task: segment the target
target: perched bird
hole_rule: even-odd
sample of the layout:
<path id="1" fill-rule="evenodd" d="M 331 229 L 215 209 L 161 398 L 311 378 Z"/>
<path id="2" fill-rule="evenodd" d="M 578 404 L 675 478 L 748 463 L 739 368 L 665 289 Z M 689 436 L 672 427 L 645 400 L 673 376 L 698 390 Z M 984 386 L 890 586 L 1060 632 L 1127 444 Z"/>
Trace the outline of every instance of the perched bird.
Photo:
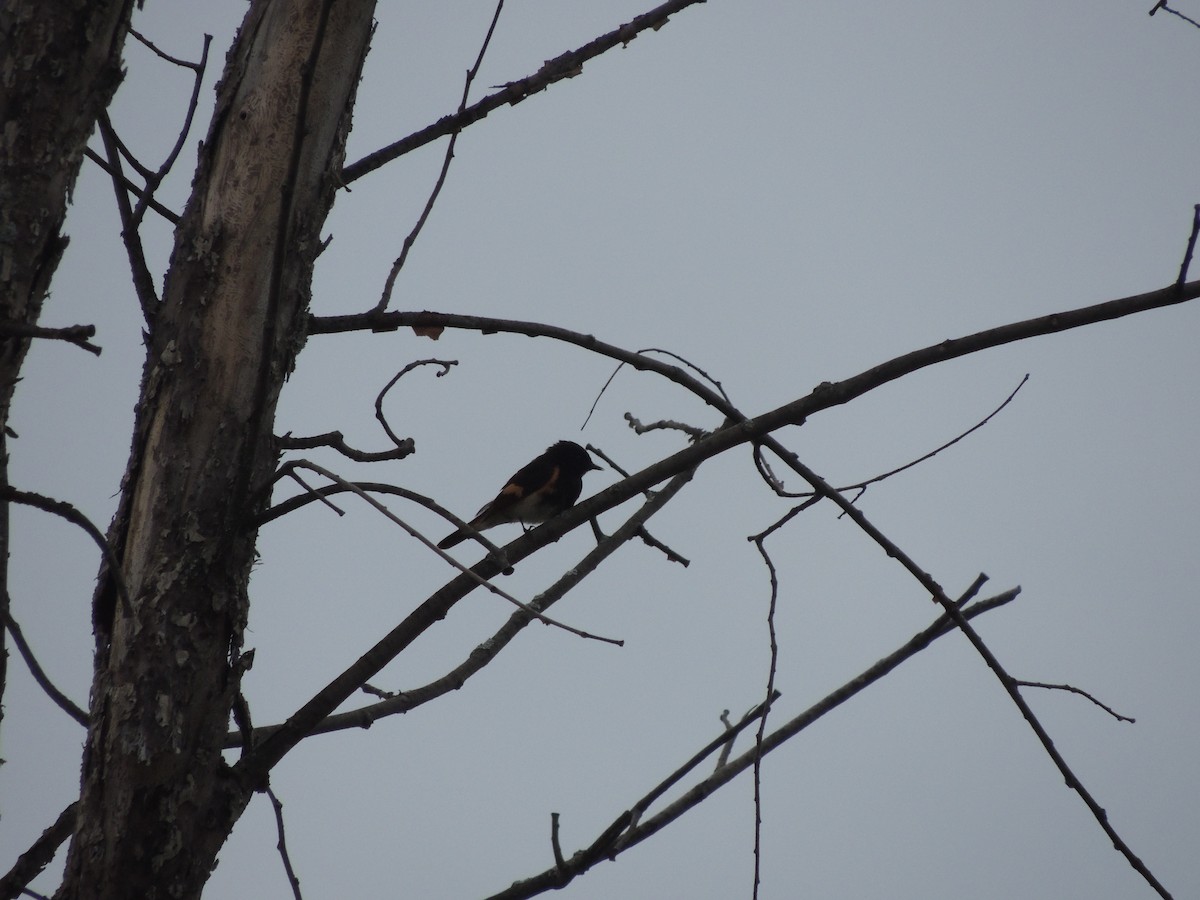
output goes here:
<path id="1" fill-rule="evenodd" d="M 571 507 L 581 494 L 583 476 L 587 471 L 600 469 L 582 446 L 569 441 L 559 441 L 514 474 L 494 499 L 484 506 L 470 523 L 471 528 L 481 531 L 500 524 L 518 522 L 524 524 L 544 521 Z M 453 547 L 468 537 L 470 532 L 461 528 L 439 542 L 438 547 L 442 549 Z"/>

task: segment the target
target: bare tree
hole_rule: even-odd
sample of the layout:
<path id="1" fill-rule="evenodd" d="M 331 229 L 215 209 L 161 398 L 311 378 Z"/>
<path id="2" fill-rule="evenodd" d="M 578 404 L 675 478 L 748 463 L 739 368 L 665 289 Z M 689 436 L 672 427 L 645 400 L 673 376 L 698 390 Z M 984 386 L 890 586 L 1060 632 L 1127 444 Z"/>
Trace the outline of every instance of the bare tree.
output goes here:
<path id="1" fill-rule="evenodd" d="M 97 653 L 87 723 L 80 795 L 0 883 L 0 896 L 17 896 L 65 840 L 71 841 L 59 898 L 199 897 L 230 832 L 255 793 L 268 791 L 272 770 L 298 743 L 315 734 L 369 724 L 440 698 L 481 671 L 532 621 L 561 626 L 586 639 L 615 640 L 560 623 L 546 612 L 625 543 L 640 539 L 672 561 L 682 557 L 646 526 L 708 460 L 748 445 L 762 482 L 795 505 L 754 540 L 777 588 L 765 538 L 817 502 L 833 505 L 902 566 L 940 607 L 929 625 L 843 687 L 779 725 L 767 722 L 777 695 L 770 679 L 761 703 L 727 727 L 575 853 L 563 852 L 556 818 L 552 834 L 554 865 L 495 895 L 521 898 L 559 887 L 654 834 L 744 771 L 758 772 L 764 756 L 943 635 L 957 630 L 967 637 L 1106 835 L 1156 893 L 1169 896 L 1071 768 L 1025 699 L 1025 688 L 1064 688 L 1015 679 L 975 631 L 970 620 L 1015 598 L 1015 589 L 979 600 L 983 580 L 952 594 L 867 518 L 854 500 L 865 484 L 834 487 L 806 465 L 778 435 L 781 430 L 919 370 L 997 346 L 1189 301 L 1200 295 L 1200 282 L 1179 281 L 1157 290 L 1013 323 L 913 351 L 757 415 L 744 414 L 709 375 L 658 350 L 633 351 L 551 324 L 389 309 L 393 285 L 447 175 L 458 133 L 500 107 L 518 103 L 579 72 L 586 61 L 662 25 L 697 0 L 672 0 L 470 103 L 471 69 L 457 112 L 355 163 L 343 165 L 356 90 L 373 32 L 372 0 L 253 0 L 227 60 L 187 206 L 175 224 L 174 248 L 161 299 L 156 295 L 138 233 L 163 173 L 146 170 L 138 188 L 121 171 L 127 154 L 104 112 L 116 86 L 119 54 L 131 11 L 128 2 L 73 13 L 25 3 L 46 25 L 19 27 L 3 51 L 11 66 L 32 58 L 48 72 L 3 95 L 0 119 L 19 122 L 28 141 L 0 159 L 0 225 L 36 240 L 4 249 L 3 414 L 30 339 L 88 341 L 84 331 L 38 329 L 38 311 L 64 244 L 60 231 L 71 181 L 97 121 L 117 194 L 133 279 L 146 323 L 146 354 L 132 446 L 117 513 L 102 544 L 103 563 L 92 602 Z M 688 444 L 501 548 L 480 539 L 489 555 L 419 602 L 390 632 L 279 724 L 252 723 L 240 680 L 253 661 L 242 651 L 259 527 L 306 505 L 354 495 L 434 550 L 433 544 L 379 501 L 390 494 L 421 504 L 462 525 L 434 501 L 387 483 L 352 481 L 308 460 L 281 455 L 321 446 L 358 461 L 402 459 L 413 450 L 383 415 L 383 397 L 411 368 L 448 362 L 428 359 L 402 370 L 376 399 L 377 416 L 393 445 L 382 451 L 357 451 L 339 434 L 276 437 L 276 402 L 306 340 L 337 332 L 389 333 L 404 328 L 429 337 L 448 329 L 541 336 L 664 379 L 706 404 L 724 423 L 713 431 L 670 420 L 631 426 L 685 432 Z M 393 266 L 378 304 L 357 314 L 319 318 L 308 309 L 324 223 L 339 189 L 440 137 L 449 141 L 437 187 Z M 370 680 L 466 596 L 480 588 L 508 596 L 493 580 L 568 532 L 633 499 L 640 504 L 591 551 L 530 604 L 521 601 L 502 629 L 451 671 L 418 689 L 395 695 L 371 687 Z M 70 506 L 4 485 L 4 497 L 89 525 Z M 378 701 L 340 715 L 337 707 L 363 689 Z M 734 741 L 742 731 L 758 732 L 752 746 L 734 756 Z M 776 467 L 805 483 L 802 492 L 788 491 Z M 63 59 L 77 57 L 87 63 L 58 80 Z M 689 784 L 670 804 L 655 806 L 668 790 Z M 20 629 L 4 609 L 7 631 L 20 643 Z"/>

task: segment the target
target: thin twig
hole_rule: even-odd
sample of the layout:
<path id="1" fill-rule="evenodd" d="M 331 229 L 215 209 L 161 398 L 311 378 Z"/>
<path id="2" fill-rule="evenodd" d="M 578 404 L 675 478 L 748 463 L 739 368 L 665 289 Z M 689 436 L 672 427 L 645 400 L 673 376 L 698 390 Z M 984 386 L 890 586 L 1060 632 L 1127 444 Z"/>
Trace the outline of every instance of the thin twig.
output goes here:
<path id="1" fill-rule="evenodd" d="M 286 843 L 285 827 L 282 803 L 269 785 L 265 791 L 271 802 L 275 818 L 278 838 L 277 847 L 295 900 L 303 900 L 300 888 L 300 883 L 291 862 Z"/>
<path id="2" fill-rule="evenodd" d="M 755 441 L 753 445 L 752 460 L 760 477 L 778 497 L 792 499 L 814 496 L 812 491 L 789 491 L 779 477 L 775 475 L 774 471 L 765 457 L 761 443 Z"/>
<path id="3" fill-rule="evenodd" d="M 131 181 L 118 170 L 111 166 L 108 161 L 90 148 L 85 148 L 85 156 L 107 173 L 119 184 L 121 188 L 136 196 L 140 197 L 144 195 L 143 189 Z M 150 199 L 147 206 L 172 225 L 178 225 L 181 216 L 158 201 Z"/>
<path id="4" fill-rule="evenodd" d="M 676 430 L 688 435 L 692 441 L 700 440 L 712 432 L 702 428 L 671 420 L 661 420 L 649 423 L 643 423 L 630 413 L 626 411 L 624 418 L 632 430 L 639 435 L 658 430 Z"/>
<path id="5" fill-rule="evenodd" d="M 446 116 L 434 123 L 345 167 L 342 173 L 342 183 L 347 185 L 397 158 L 444 136 L 458 132 L 487 116 L 490 112 L 504 105 L 514 105 L 544 90 L 557 81 L 576 76 L 585 62 L 617 46 L 625 46 L 647 29 L 656 30 L 662 27 L 673 14 L 705 0 L 670 0 L 580 47 L 545 62 L 537 72 L 522 79 L 508 83 L 500 90 L 486 97 L 460 112 Z"/>
<path id="6" fill-rule="evenodd" d="M 727 762 L 734 746 L 736 736 L 731 736 L 723 746 L 717 760 L 714 770 L 719 768 Z M 719 717 L 719 719 L 728 732 L 733 726 L 729 718 L 730 710 L 724 709 Z"/>
<path id="7" fill-rule="evenodd" d="M 767 683 L 765 693 L 768 700 L 775 695 L 775 683 L 779 652 L 775 624 L 775 617 L 779 586 L 776 568 L 765 546 L 765 536 L 753 536 L 748 539 L 754 543 L 767 568 L 770 588 L 766 620 L 769 642 L 769 653 Z M 762 744 L 766 731 L 768 716 L 765 709 L 758 726 L 755 743 L 756 753 L 753 769 L 753 792 L 755 813 L 754 836 L 754 872 L 752 897 L 757 900 L 761 878 L 761 863 L 762 845 L 761 838 L 762 816 L 761 774 L 762 754 Z"/>
<path id="8" fill-rule="evenodd" d="M 772 691 L 769 696 L 750 710 L 736 724 L 731 724 L 722 716 L 725 730 L 700 749 L 690 758 L 637 801 L 631 808 L 630 828 L 636 826 L 640 819 L 656 801 L 693 771 L 716 751 L 720 750 L 719 760 L 727 754 L 728 748 L 732 747 L 738 735 L 756 721 L 764 721 L 773 703 L 782 695 L 777 691 Z M 718 760 L 718 767 L 722 764 Z"/>
<path id="9" fill-rule="evenodd" d="M 306 488 L 308 493 L 291 497 L 264 511 L 254 522 L 257 527 L 296 511 L 313 502 L 324 502 L 328 496 L 344 492 L 363 491 L 397 496 L 420 504 L 450 521 L 454 519 L 454 515 L 429 497 L 392 484 L 373 482 L 360 482 L 356 481 L 326 485 L 316 488 Z M 281 465 L 276 477 L 292 476 L 292 462 Z"/>
<path id="10" fill-rule="evenodd" d="M 656 538 L 644 527 L 638 529 L 638 535 L 646 545 L 663 553 L 667 561 L 679 564 L 685 568 L 689 567 L 691 561 L 677 552 L 663 542 Z"/>
<path id="11" fill-rule="evenodd" d="M 821 496 L 810 496 L 806 501 L 794 507 L 773 523 L 757 535 L 751 536 L 750 540 L 759 540 L 766 537 L 773 532 L 781 528 L 789 521 L 800 513 L 814 506 L 822 500 Z"/>
<path id="12" fill-rule="evenodd" d="M 956 606 L 961 610 L 976 596 L 990 578 L 984 573 L 980 573 L 968 588 L 954 601 Z"/>
<path id="13" fill-rule="evenodd" d="M 566 869 L 566 864 L 562 854 L 559 835 L 560 823 L 560 817 L 558 812 L 551 812 L 551 838 L 552 850 L 556 866 L 565 873 Z"/>
<path id="14" fill-rule="evenodd" d="M 86 516 L 69 503 L 52 499 L 36 493 L 19 490 L 7 485 L 0 485 L 0 500 L 6 500 L 30 506 L 60 517 L 83 529 L 97 545 L 112 575 L 119 595 L 127 613 L 132 616 L 132 604 L 121 573 L 119 561 L 104 535 L 99 530 Z"/>
<path id="15" fill-rule="evenodd" d="M 102 348 L 92 343 L 88 339 L 95 336 L 96 330 L 94 325 L 78 325 L 56 328 L 44 327 L 28 323 L 11 321 L 0 321 L 0 336 L 11 337 L 34 338 L 65 341 L 85 349 L 97 356 L 101 355 Z"/>
<path id="16" fill-rule="evenodd" d="M 682 356 L 671 351 L 659 348 L 645 348 L 636 352 L 642 354 L 656 353 L 665 355 L 675 359 L 694 371 L 703 379 L 709 382 L 727 403 L 731 402 L 721 383 L 704 370 L 692 363 Z M 580 430 L 585 428 L 595 411 L 601 399 L 613 382 L 625 363 L 621 361 L 609 376 L 595 398 Z"/>
<path id="17" fill-rule="evenodd" d="M 985 425 L 1008 405 L 1031 378 L 1027 373 L 1003 402 L 984 418 L 952 439 L 916 459 L 881 474 L 862 481 L 836 488 L 841 492 L 859 491 L 853 502 L 858 501 L 867 486 L 887 479 L 928 460 L 954 445 Z M 782 483 L 774 474 L 767 461 L 761 455 L 761 444 L 756 444 L 754 460 L 761 476 L 778 496 L 796 498 L 813 496 L 813 490 L 792 492 L 787 490 Z"/>
<path id="18" fill-rule="evenodd" d="M 720 381 L 686 358 L 672 351 L 660 348 L 651 347 L 640 349 L 637 353 L 642 354 L 656 353 L 668 356 L 678 361 L 693 371 L 712 386 L 726 402 L 732 404 L 732 402 Z"/>
<path id="19" fill-rule="evenodd" d="M 461 127 L 451 133 L 438 177 L 422 211 L 413 227 L 404 240 L 400 254 L 394 261 L 388 275 L 383 292 L 375 310 L 381 312 L 385 311 L 390 300 L 396 279 L 405 262 L 412 247 L 423 228 L 443 187 L 452 161 L 457 140 L 461 131 Z M 463 91 L 457 114 L 461 117 L 466 108 L 471 86 L 476 78 L 493 35 L 505 1 L 498 0 L 492 19 L 474 64 L 466 73 Z"/>
<path id="20" fill-rule="evenodd" d="M 5 614 L 3 623 L 11 635 L 34 680 L 52 700 L 72 718 L 86 728 L 89 723 L 89 717 L 82 709 L 54 685 L 40 665 L 26 640 L 20 627 L 13 617 L 10 610 Z"/>
<path id="21" fill-rule="evenodd" d="M 199 73 L 203 72 L 205 63 L 203 58 L 198 64 L 172 56 L 164 52 L 145 36 L 131 27 L 127 30 L 132 36 L 162 59 L 179 67 L 191 69 Z M 206 46 L 212 39 L 211 35 L 205 34 Z"/>
<path id="22" fill-rule="evenodd" d="M 119 140 L 107 112 L 102 112 L 98 119 L 98 124 L 108 157 L 115 195 L 122 226 L 121 236 L 129 262 L 133 284 L 146 324 L 151 325 L 155 319 L 160 301 L 156 292 L 130 202 L 128 193 L 123 186 L 124 181 L 118 148 Z"/>
<path id="23" fill-rule="evenodd" d="M 1014 682 L 1019 686 L 1065 691 L 1074 693 L 1083 696 L 1118 720 L 1130 723 L 1136 723 L 1135 719 L 1118 713 L 1088 692 L 1067 684 L 1055 684 L 1021 680 Z"/>
<path id="24" fill-rule="evenodd" d="M 1194 205 L 1194 215 L 1191 232 L 1186 247 L 1176 284 L 1179 286 L 1185 285 L 1188 270 L 1190 265 L 1197 240 L 1198 233 L 1200 233 L 1200 204 Z"/>
<path id="25" fill-rule="evenodd" d="M 321 447 L 329 447 L 347 458 L 357 462 L 369 463 L 403 459 L 415 451 L 415 442 L 410 438 L 405 439 L 395 448 L 383 451 L 365 451 L 356 449 L 346 444 L 342 433 L 337 430 L 307 437 L 295 437 L 289 433 L 277 438 L 277 444 L 281 450 L 306 450 Z"/>
<path id="26" fill-rule="evenodd" d="M 680 564 L 685 568 L 690 565 L 690 560 L 683 556 L 655 537 L 643 526 L 638 530 L 637 535 L 646 545 L 663 553 L 667 561 Z M 588 451 L 604 461 L 623 478 L 629 477 L 629 472 L 615 461 L 601 448 L 589 442 L 586 446 Z M 599 531 L 597 520 L 592 518 L 594 530 Z M 645 496 L 650 497 L 650 493 L 646 491 Z"/>
<path id="27" fill-rule="evenodd" d="M 1018 393 L 1029 380 L 1030 374 L 1025 374 L 1019 383 L 1001 404 L 985 417 L 962 433 L 933 450 L 926 453 L 918 458 L 884 473 L 854 484 L 839 488 L 843 492 L 865 488 L 869 485 L 882 481 L 891 477 L 930 459 L 956 444 L 974 432 L 980 429 L 1010 404 Z"/>
<path id="28" fill-rule="evenodd" d="M 143 37 L 134 35 L 161 57 L 180 66 L 192 69 L 195 73 L 192 93 L 189 100 L 184 120 L 175 143 L 158 170 L 147 176 L 145 189 L 140 195 L 133 213 L 133 224 L 135 228 L 139 226 L 154 194 L 174 165 L 190 132 L 198 105 L 200 92 L 213 35 L 205 34 L 200 62 L 193 64 L 178 60 L 165 54 Z"/>
<path id="29" fill-rule="evenodd" d="M 1159 9 L 1174 15 L 1200 29 L 1200 22 L 1168 6 L 1165 0 L 1159 0 L 1155 7 L 1149 11 L 1149 15 L 1153 16 Z"/>
<path id="30" fill-rule="evenodd" d="M 152 174 L 152 170 L 140 161 L 140 160 L 124 142 L 114 130 L 109 139 L 118 152 L 120 158 L 124 159 L 125 163 L 131 166 L 136 173 L 144 179 L 149 178 Z"/>
<path id="31" fill-rule="evenodd" d="M 314 488 L 296 472 L 295 467 L 286 463 L 280 470 L 281 475 L 289 477 L 302 487 L 308 496 L 322 503 L 340 517 L 345 516 L 345 511 L 328 499 L 327 492 Z"/>
<path id="32" fill-rule="evenodd" d="M 625 364 L 624 362 L 619 362 L 615 369 L 609 376 L 597 394 L 580 428 L 583 431 L 591 419 L 601 399 Z"/>

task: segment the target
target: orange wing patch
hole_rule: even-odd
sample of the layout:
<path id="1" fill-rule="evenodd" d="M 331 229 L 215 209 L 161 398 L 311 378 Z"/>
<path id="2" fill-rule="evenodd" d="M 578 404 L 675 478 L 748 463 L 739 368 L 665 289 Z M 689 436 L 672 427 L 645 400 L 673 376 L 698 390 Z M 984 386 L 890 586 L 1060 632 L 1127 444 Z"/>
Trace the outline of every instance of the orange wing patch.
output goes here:
<path id="1" fill-rule="evenodd" d="M 548 479 L 532 493 L 545 494 L 552 492 L 560 476 L 561 472 L 560 467 L 556 465 L 553 469 L 552 473 Z"/>

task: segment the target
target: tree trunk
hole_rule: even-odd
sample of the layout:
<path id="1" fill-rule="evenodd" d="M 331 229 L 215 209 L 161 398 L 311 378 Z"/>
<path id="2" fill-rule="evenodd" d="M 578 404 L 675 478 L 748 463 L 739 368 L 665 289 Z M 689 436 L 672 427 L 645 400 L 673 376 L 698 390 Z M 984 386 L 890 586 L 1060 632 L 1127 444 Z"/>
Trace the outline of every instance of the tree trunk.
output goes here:
<path id="1" fill-rule="evenodd" d="M 120 55 L 133 0 L 71 4 L 33 0 L 6 0 L 0 12 L 0 486 L 7 485 L 9 408 L 29 342 L 26 329 L 37 324 L 53 273 L 68 242 L 62 231 L 68 197 L 80 167 L 87 140 L 121 80 Z M 0 510 L 0 623 L 7 615 L 8 511 L 5 503 Z M 0 625 L 0 701 L 5 683 L 4 628 Z"/>
<path id="2" fill-rule="evenodd" d="M 79 812 L 59 898 L 185 898 L 199 896 L 221 847 L 256 787 L 234 778 L 220 753 L 246 661 L 240 656 L 255 538 L 252 520 L 269 496 L 276 453 L 271 432 L 278 393 L 300 347 L 319 233 L 333 199 L 355 90 L 372 31 L 373 0 L 254 0 L 230 53 L 187 209 L 178 227 L 161 307 L 152 322 L 131 457 L 109 538 L 121 562 L 120 572 L 102 571 L 96 594 L 97 654 Z"/>

